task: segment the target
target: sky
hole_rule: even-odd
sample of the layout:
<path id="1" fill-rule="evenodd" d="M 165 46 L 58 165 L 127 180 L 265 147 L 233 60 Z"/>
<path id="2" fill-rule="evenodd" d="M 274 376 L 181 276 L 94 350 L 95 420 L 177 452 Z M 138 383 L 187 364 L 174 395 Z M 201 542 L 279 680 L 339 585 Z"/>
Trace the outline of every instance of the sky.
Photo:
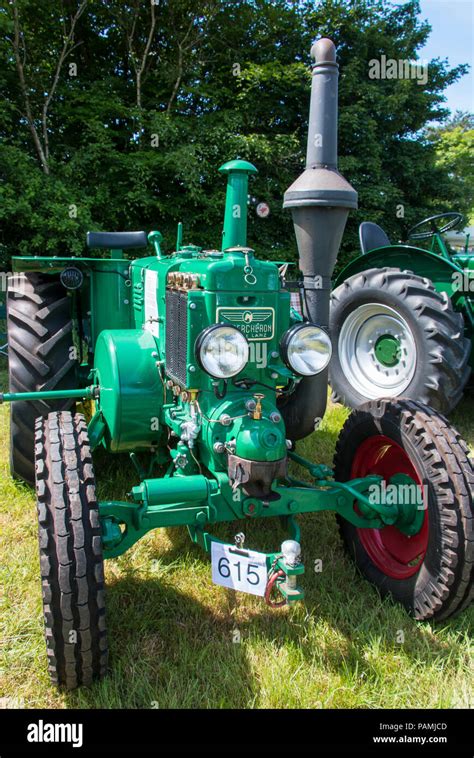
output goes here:
<path id="1" fill-rule="evenodd" d="M 432 29 L 426 45 L 418 51 L 420 59 L 447 58 L 451 67 L 463 63 L 468 63 L 471 67 L 468 73 L 455 83 L 449 86 L 444 93 L 447 99 L 446 106 L 453 112 L 457 110 L 474 112 L 474 0 L 420 0 L 421 13 L 420 18 L 429 22 Z M 403 0 L 395 0 L 395 4 L 403 5 Z"/>

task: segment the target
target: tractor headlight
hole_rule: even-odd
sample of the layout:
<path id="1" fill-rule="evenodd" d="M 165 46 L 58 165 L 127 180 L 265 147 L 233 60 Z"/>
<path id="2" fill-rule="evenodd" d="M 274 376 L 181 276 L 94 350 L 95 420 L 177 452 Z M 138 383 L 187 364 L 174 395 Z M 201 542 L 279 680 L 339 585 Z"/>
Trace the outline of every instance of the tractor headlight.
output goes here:
<path id="1" fill-rule="evenodd" d="M 219 379 L 225 379 L 235 376 L 245 367 L 249 359 L 249 344 L 245 336 L 236 328 L 231 326 L 216 324 L 205 329 L 197 338 L 195 348 L 196 357 L 202 369 L 212 376 Z"/>
<path id="2" fill-rule="evenodd" d="M 332 353 L 332 345 L 328 334 L 321 327 L 305 323 L 293 325 L 282 337 L 280 347 L 283 359 L 288 367 L 297 374 L 304 376 L 311 376 L 317 374 L 327 367 Z"/>

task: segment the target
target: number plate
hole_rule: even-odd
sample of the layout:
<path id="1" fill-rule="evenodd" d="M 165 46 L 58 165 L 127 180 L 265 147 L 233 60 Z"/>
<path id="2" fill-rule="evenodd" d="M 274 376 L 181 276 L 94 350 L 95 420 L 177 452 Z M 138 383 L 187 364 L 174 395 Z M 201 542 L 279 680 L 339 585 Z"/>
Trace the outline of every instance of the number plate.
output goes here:
<path id="1" fill-rule="evenodd" d="M 266 555 L 258 552 L 237 549 L 231 546 L 212 541 L 211 549 L 212 579 L 214 583 L 232 589 L 260 596 L 264 596 L 267 583 Z"/>

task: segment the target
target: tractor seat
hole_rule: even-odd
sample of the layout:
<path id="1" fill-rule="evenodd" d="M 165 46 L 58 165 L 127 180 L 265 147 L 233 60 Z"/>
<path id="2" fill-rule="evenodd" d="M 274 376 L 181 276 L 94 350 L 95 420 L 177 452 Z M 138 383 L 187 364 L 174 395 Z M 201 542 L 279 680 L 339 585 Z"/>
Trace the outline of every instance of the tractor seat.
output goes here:
<path id="1" fill-rule="evenodd" d="M 381 247 L 390 245 L 390 241 L 383 229 L 375 223 L 371 222 L 362 222 L 359 227 L 359 234 L 360 246 L 362 254 L 365 254 L 374 249 Z"/>
<path id="2" fill-rule="evenodd" d="M 88 232 L 86 238 L 88 248 L 128 249 L 135 248 L 142 248 L 147 246 L 147 234 L 143 231 L 135 232 Z"/>

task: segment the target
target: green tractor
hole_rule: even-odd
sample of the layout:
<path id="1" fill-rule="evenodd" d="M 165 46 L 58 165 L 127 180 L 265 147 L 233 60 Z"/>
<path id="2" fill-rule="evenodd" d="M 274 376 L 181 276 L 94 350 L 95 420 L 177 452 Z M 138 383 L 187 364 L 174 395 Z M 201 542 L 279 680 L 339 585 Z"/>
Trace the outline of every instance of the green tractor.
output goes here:
<path id="1" fill-rule="evenodd" d="M 359 229 L 361 254 L 349 263 L 336 278 L 332 295 L 330 324 L 334 350 L 330 373 L 330 381 L 335 399 L 353 408 L 378 397 L 408 397 L 428 404 L 447 415 L 461 399 L 474 364 L 474 352 L 471 347 L 474 330 L 474 254 L 469 251 L 469 234 L 465 240 L 464 250 L 459 252 L 452 249 L 442 235 L 464 224 L 464 219 L 461 213 L 447 212 L 423 220 L 409 230 L 407 244 L 392 244 L 381 227 L 371 222 L 363 222 Z M 428 242 L 429 248 L 417 246 L 420 242 Z"/>
<path id="2" fill-rule="evenodd" d="M 183 244 L 180 228 L 175 252 L 164 255 L 159 232 L 89 233 L 88 247 L 111 250 L 111 258 L 17 257 L 8 298 L 10 389 L 0 399 L 12 403 L 11 466 L 13 475 L 35 483 L 38 503 L 40 562 L 49 671 L 54 682 L 68 688 L 89 684 L 107 672 L 104 560 L 121 555 L 152 529 L 186 525 L 191 540 L 210 554 L 213 580 L 219 585 L 260 596 L 273 608 L 303 599 L 299 514 L 335 511 L 348 552 L 362 572 L 383 594 L 390 594 L 418 619 L 445 619 L 467 607 L 473 598 L 474 536 L 472 526 L 472 466 L 466 445 L 442 417 L 425 405 L 411 401 L 377 400 L 353 412 L 340 434 L 333 469 L 299 456 L 294 443 L 315 431 L 326 408 L 331 341 L 328 332 L 331 278 L 348 213 L 357 203 L 357 194 L 337 170 L 337 64 L 334 43 L 324 38 L 315 44 L 306 171 L 286 191 L 283 205 L 291 210 L 299 249 L 304 319 L 291 306 L 291 290 L 283 265 L 258 259 L 246 243 L 248 176 L 256 170 L 248 161 L 234 160 L 219 169 L 228 176 L 222 247 L 216 251 Z M 110 454 L 129 454 L 137 473 L 125 500 L 98 500 L 92 453 L 98 447 Z M 263 553 L 245 544 L 242 522 L 278 516 L 289 538 Z M 233 542 L 224 542 L 211 533 L 219 522 L 240 522 Z M 304 479 L 295 478 L 287 468 L 292 461 L 307 471 Z M 123 251 L 141 249 L 146 255 L 129 261 Z M 89 415 L 80 412 L 79 402 L 91 406 Z"/>

